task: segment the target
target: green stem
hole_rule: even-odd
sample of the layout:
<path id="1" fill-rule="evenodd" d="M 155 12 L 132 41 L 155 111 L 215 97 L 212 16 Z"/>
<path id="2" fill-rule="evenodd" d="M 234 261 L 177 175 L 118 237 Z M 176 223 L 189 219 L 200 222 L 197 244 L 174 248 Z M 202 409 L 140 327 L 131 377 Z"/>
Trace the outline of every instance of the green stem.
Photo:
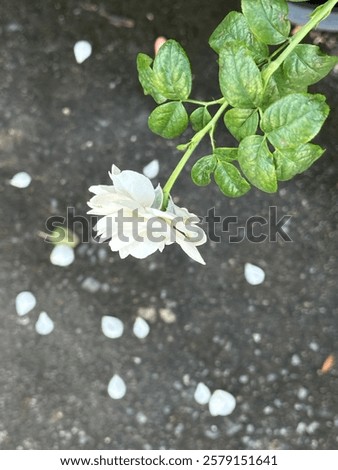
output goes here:
<path id="1" fill-rule="evenodd" d="M 291 38 L 289 46 L 281 53 L 275 61 L 271 62 L 269 66 L 263 71 L 262 76 L 266 85 L 273 74 L 282 64 L 285 60 L 300 42 L 306 37 L 309 32 L 313 29 L 324 19 L 330 14 L 334 7 L 338 2 L 338 0 L 329 0 L 327 3 L 321 6 L 315 11 L 307 24 L 306 24 Z"/>
<path id="2" fill-rule="evenodd" d="M 210 140 L 213 151 L 214 151 L 215 147 L 215 140 L 214 135 L 216 126 L 214 125 L 210 130 L 209 132 Z"/>
<path id="3" fill-rule="evenodd" d="M 202 106 L 206 106 L 206 107 L 214 105 L 221 104 L 224 102 L 224 98 L 220 98 L 220 99 L 213 101 L 207 102 L 195 100 L 187 99 L 182 101 L 186 103 L 194 104 Z"/>
<path id="4" fill-rule="evenodd" d="M 272 59 L 280 54 L 283 50 L 284 49 L 290 44 L 290 40 L 293 38 L 290 38 L 285 42 L 277 49 L 273 52 L 269 58 L 270 63 Z"/>
<path id="5" fill-rule="evenodd" d="M 164 211 L 167 207 L 170 194 L 171 190 L 180 174 L 184 168 L 190 157 L 193 153 L 201 141 L 213 128 L 228 106 L 228 104 L 225 100 L 225 98 L 220 99 L 222 100 L 218 100 L 222 105 L 214 116 L 205 127 L 194 135 L 187 150 L 184 154 L 179 162 L 173 171 L 163 189 L 163 201 L 162 208 Z"/>

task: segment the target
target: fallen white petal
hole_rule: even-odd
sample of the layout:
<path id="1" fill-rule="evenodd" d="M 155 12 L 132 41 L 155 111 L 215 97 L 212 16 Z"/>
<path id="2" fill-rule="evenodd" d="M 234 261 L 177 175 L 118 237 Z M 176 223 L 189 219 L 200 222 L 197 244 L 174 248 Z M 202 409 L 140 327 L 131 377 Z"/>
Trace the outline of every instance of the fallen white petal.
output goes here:
<path id="1" fill-rule="evenodd" d="M 143 168 L 143 174 L 150 179 L 156 178 L 159 172 L 160 167 L 159 166 L 159 161 L 156 159 L 152 161 Z"/>
<path id="2" fill-rule="evenodd" d="M 30 312 L 36 305 L 36 299 L 35 297 L 31 292 L 27 291 L 23 291 L 17 295 L 15 303 L 16 307 L 17 314 L 20 316 L 23 316 Z"/>
<path id="3" fill-rule="evenodd" d="M 53 331 L 54 327 L 54 323 L 51 319 L 47 314 L 46 312 L 41 312 L 37 321 L 35 325 L 35 329 L 38 334 L 43 335 L 47 335 L 51 333 Z"/>
<path id="4" fill-rule="evenodd" d="M 74 46 L 74 52 L 75 58 L 77 63 L 81 64 L 83 62 L 88 58 L 89 58 L 92 52 L 92 48 L 91 44 L 87 41 L 82 40 L 77 42 Z"/>
<path id="5" fill-rule="evenodd" d="M 92 294 L 96 293 L 101 287 L 101 283 L 92 277 L 87 277 L 89 278 L 85 278 L 81 284 L 81 287 L 88 292 Z"/>
<path id="6" fill-rule="evenodd" d="M 125 383 L 122 378 L 118 375 L 114 375 L 110 381 L 108 385 L 108 392 L 109 396 L 113 399 L 120 399 L 124 397 L 126 393 L 126 387 Z"/>
<path id="7" fill-rule="evenodd" d="M 67 245 L 63 244 L 59 244 L 54 247 L 52 251 L 50 256 L 50 260 L 53 265 L 64 267 L 68 266 L 73 263 L 75 257 L 73 248 Z"/>
<path id="8" fill-rule="evenodd" d="M 231 414 L 234 410 L 236 406 L 236 400 L 234 396 L 227 392 L 222 390 L 216 390 L 212 395 L 209 402 L 209 411 L 212 416 L 227 416 Z"/>
<path id="9" fill-rule="evenodd" d="M 201 383 L 199 383 L 196 389 L 194 394 L 194 398 L 197 403 L 201 405 L 204 405 L 208 403 L 210 399 L 211 395 L 211 393 L 209 389 L 205 384 Z"/>
<path id="10" fill-rule="evenodd" d="M 10 179 L 10 184 L 13 186 L 21 189 L 26 188 L 30 185 L 32 179 L 30 175 L 28 173 L 24 172 L 20 172 L 16 174 L 15 174 L 11 180 Z"/>
<path id="11" fill-rule="evenodd" d="M 101 327 L 104 335 L 109 338 L 118 338 L 122 336 L 124 330 L 124 326 L 121 320 L 115 317 L 111 316 L 103 316 L 101 320 Z"/>
<path id="12" fill-rule="evenodd" d="M 252 285 L 258 285 L 263 283 L 265 279 L 265 274 L 264 270 L 257 266 L 250 263 L 246 263 L 245 266 L 244 272 L 245 278 L 248 283 Z"/>
<path id="13" fill-rule="evenodd" d="M 150 330 L 150 328 L 148 324 L 143 318 L 139 317 L 135 320 L 135 322 L 133 328 L 133 332 L 135 336 L 141 339 L 144 339 L 149 334 Z"/>

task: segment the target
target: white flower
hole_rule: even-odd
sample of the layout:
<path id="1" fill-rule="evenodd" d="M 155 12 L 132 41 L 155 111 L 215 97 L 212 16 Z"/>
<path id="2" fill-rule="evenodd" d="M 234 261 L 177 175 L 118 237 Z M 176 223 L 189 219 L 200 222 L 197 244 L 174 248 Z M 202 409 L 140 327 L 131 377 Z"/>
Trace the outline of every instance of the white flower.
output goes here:
<path id="1" fill-rule="evenodd" d="M 170 197 L 167 209 L 162 211 L 163 193 L 161 187 L 154 188 L 150 180 L 142 174 L 127 170 L 121 172 L 114 164 L 109 175 L 113 182 L 112 186 L 99 185 L 90 187 L 89 191 L 95 194 L 88 203 L 91 210 L 87 213 L 104 216 L 98 221 L 95 229 L 100 237 L 100 241 L 110 240 L 109 245 L 112 251 L 118 251 L 122 259 L 130 255 L 140 259 L 145 258 L 158 250 L 162 252 L 165 246 L 176 242 L 193 259 L 202 264 L 206 264 L 196 247 L 206 243 L 206 236 L 203 230 L 196 225 L 200 220 L 196 215 L 189 213 L 187 209 L 176 206 Z"/>

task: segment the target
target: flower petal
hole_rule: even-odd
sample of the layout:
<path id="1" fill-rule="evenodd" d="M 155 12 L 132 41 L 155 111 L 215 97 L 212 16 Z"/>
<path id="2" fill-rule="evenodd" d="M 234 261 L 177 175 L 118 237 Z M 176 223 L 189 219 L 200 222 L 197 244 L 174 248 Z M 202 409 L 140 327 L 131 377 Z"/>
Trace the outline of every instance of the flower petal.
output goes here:
<path id="1" fill-rule="evenodd" d="M 185 238 L 182 234 L 178 233 L 177 232 L 177 236 L 176 241 L 181 247 L 184 252 L 191 258 L 197 262 L 203 265 L 205 265 L 206 264 L 195 245 L 191 242 L 185 240 Z"/>
<path id="2" fill-rule="evenodd" d="M 129 255 L 130 255 L 138 259 L 143 259 L 154 253 L 158 250 L 163 250 L 164 246 L 164 242 L 158 243 L 153 242 L 146 240 L 142 242 L 134 241 L 130 244 L 123 247 L 119 250 L 120 257 L 123 259 Z"/>
<path id="3" fill-rule="evenodd" d="M 175 229 L 177 230 L 184 235 L 186 241 L 194 244 L 197 246 L 204 244 L 207 240 L 206 234 L 205 234 L 204 230 L 195 224 L 191 222 L 192 223 L 185 224 L 181 221 L 179 221 L 179 222 L 175 224 Z"/>
<path id="4" fill-rule="evenodd" d="M 154 201 L 152 205 L 152 208 L 160 210 L 162 206 L 163 200 L 163 193 L 162 189 L 160 185 L 158 185 L 155 189 L 155 197 Z"/>
<path id="5" fill-rule="evenodd" d="M 110 193 L 107 192 L 94 195 L 87 204 L 92 210 L 87 213 L 99 215 L 106 215 L 115 213 L 126 208 L 132 211 L 140 208 L 140 204 L 136 201 L 129 198 L 125 195 L 123 196 L 117 193 Z"/>
<path id="6" fill-rule="evenodd" d="M 118 167 L 113 164 L 110 172 L 108 172 L 109 175 L 113 182 L 113 176 L 117 175 L 121 173 L 121 171 Z"/>
<path id="7" fill-rule="evenodd" d="M 143 175 L 133 171 L 127 170 L 116 175 L 112 174 L 114 185 L 117 191 L 128 196 L 137 201 L 144 207 L 151 207 L 155 199 L 155 190 L 151 182 L 148 178 Z"/>
<path id="8" fill-rule="evenodd" d="M 107 193 L 116 193 L 116 189 L 111 185 L 94 185 L 89 188 L 89 191 L 95 194 L 95 195 Z"/>

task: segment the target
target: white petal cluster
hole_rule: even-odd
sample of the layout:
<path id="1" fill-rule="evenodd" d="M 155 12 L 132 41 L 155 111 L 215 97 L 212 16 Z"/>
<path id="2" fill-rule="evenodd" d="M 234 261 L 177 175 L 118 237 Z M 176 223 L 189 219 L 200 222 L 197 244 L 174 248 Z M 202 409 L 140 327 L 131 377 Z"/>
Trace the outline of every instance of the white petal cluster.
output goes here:
<path id="1" fill-rule="evenodd" d="M 206 264 L 196 247 L 206 243 L 206 236 L 203 230 L 196 225 L 199 221 L 198 217 L 184 208 L 177 207 L 170 198 L 167 210 L 162 211 L 163 195 L 161 187 L 154 188 L 150 180 L 142 174 L 130 170 L 120 171 L 114 164 L 109 175 L 114 185 L 109 186 L 101 185 L 89 187 L 89 191 L 95 194 L 88 203 L 91 210 L 87 213 L 95 215 L 103 216 L 98 222 L 95 228 L 101 241 L 110 240 L 109 245 L 112 251 L 118 251 L 122 259 L 130 255 L 136 258 L 143 259 L 157 251 L 162 252 L 166 245 L 178 243 L 186 254 L 199 263 Z"/>

